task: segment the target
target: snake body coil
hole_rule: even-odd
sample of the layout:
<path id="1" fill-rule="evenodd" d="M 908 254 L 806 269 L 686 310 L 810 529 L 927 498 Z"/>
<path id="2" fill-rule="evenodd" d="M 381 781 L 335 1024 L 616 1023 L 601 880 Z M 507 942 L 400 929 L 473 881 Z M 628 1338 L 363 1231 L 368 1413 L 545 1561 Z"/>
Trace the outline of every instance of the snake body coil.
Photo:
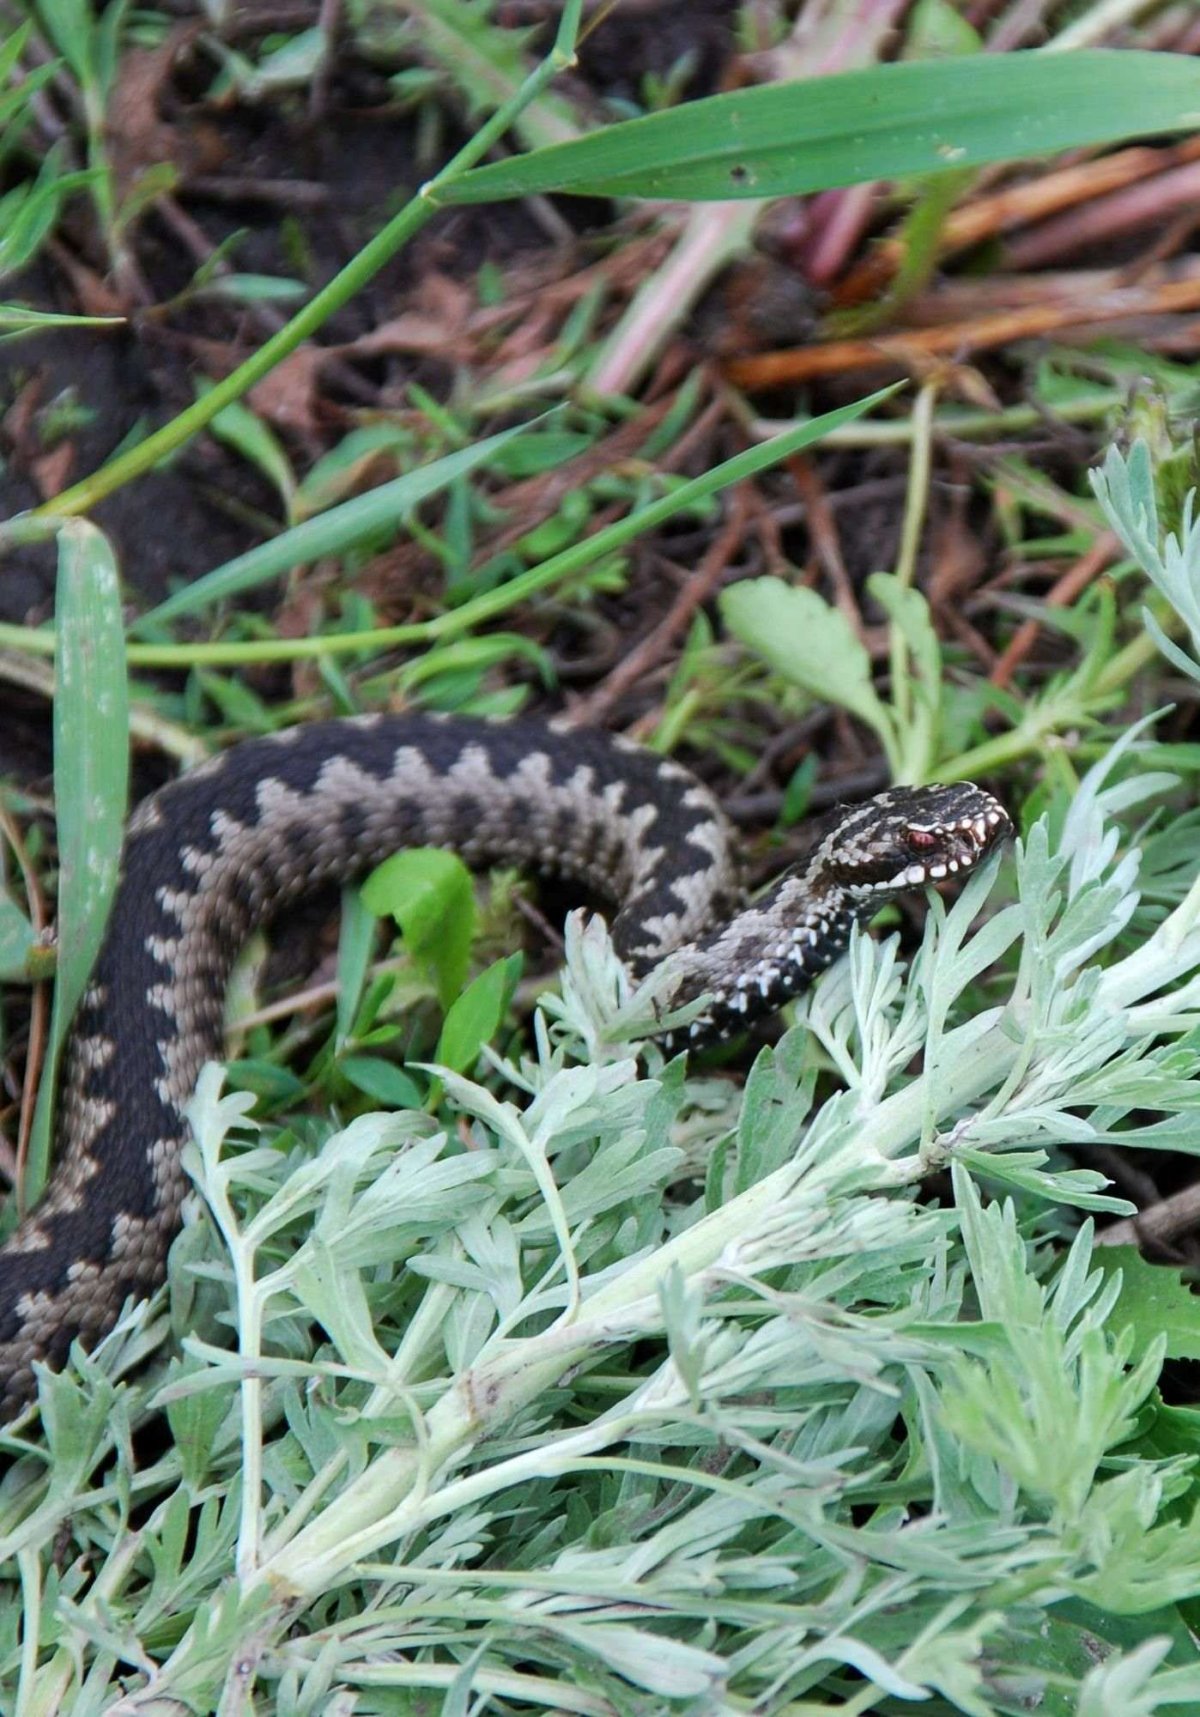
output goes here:
<path id="1" fill-rule="evenodd" d="M 600 732 L 556 728 L 532 721 L 494 722 L 402 716 L 349 719 L 302 727 L 236 747 L 145 800 L 131 821 L 110 929 L 76 1019 L 64 1064 L 59 1166 L 46 1196 L 0 1251 L 0 1405 L 7 1415 L 31 1395 L 35 1360 L 60 1366 L 73 1339 L 90 1343 L 112 1326 L 127 1295 L 143 1295 L 160 1281 L 184 1192 L 185 1109 L 203 1063 L 221 1054 L 224 989 L 232 963 L 251 930 L 323 883 L 351 879 L 404 845 L 448 846 L 472 863 L 509 862 L 567 877 L 615 904 L 613 944 L 635 976 L 676 950 L 682 975 L 674 1000 L 711 997 L 690 1037 L 719 1037 L 798 992 L 845 947 L 851 925 L 892 894 L 969 868 L 1010 829 L 998 803 L 972 786 L 898 791 L 841 811 L 812 828 L 809 854 L 756 905 L 740 909 L 728 828 L 710 793 L 680 766 Z"/>

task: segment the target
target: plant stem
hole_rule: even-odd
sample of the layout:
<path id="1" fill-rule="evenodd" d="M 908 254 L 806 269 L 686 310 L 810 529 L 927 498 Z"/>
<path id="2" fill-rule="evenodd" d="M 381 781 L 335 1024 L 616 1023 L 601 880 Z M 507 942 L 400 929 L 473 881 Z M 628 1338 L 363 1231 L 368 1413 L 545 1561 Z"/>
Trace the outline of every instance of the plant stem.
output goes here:
<path id="1" fill-rule="evenodd" d="M 931 382 L 920 387 L 912 415 L 912 444 L 904 516 L 895 573 L 898 583 L 906 590 L 911 590 L 926 513 L 931 472 L 932 433 L 937 386 Z M 903 626 L 893 617 L 889 627 L 891 696 L 897 730 L 906 749 L 912 718 L 912 690 L 908 670 L 908 649 Z"/>

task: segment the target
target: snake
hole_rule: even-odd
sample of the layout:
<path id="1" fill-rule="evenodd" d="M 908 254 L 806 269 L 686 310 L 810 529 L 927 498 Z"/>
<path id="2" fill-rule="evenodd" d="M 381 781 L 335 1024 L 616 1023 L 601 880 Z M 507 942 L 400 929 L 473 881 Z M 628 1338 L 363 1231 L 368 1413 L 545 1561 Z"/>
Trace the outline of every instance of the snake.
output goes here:
<path id="1" fill-rule="evenodd" d="M 804 824 L 801 854 L 761 897 L 746 901 L 740 887 L 734 835 L 712 791 L 679 763 L 605 731 L 525 718 L 444 717 L 411 712 L 317 721 L 235 744 L 143 799 L 128 823 L 108 929 L 71 1027 L 62 1063 L 54 1171 L 45 1194 L 0 1248 L 0 1408 L 7 1419 L 35 1393 L 35 1363 L 61 1369 L 75 1340 L 90 1348 L 115 1324 L 127 1299 L 145 1297 L 161 1282 L 188 1183 L 181 1160 L 188 1133 L 187 1111 L 200 1071 L 223 1047 L 225 989 L 237 956 L 254 930 L 323 885 L 348 883 L 406 846 L 452 849 L 474 868 L 500 863 L 552 874 L 612 908 L 612 945 L 631 978 L 638 981 L 670 955 L 676 975 L 670 1008 L 693 1004 L 685 1024 L 659 1034 L 669 1052 L 726 1038 L 803 991 L 847 946 L 853 925 L 893 897 L 970 871 L 1011 831 L 1008 816 L 993 796 L 971 784 L 893 789 Z"/>

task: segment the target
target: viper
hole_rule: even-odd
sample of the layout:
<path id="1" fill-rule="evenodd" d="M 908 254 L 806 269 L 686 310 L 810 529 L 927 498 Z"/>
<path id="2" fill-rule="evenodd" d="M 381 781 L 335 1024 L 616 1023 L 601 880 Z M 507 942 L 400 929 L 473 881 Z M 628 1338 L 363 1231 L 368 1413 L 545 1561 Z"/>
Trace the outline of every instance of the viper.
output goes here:
<path id="1" fill-rule="evenodd" d="M 668 1049 L 720 1039 L 802 991 L 846 946 L 852 926 L 895 895 L 969 871 L 1011 831 L 1003 807 L 973 784 L 892 790 L 808 824 L 803 855 L 759 900 L 742 901 L 730 828 L 711 792 L 679 765 L 606 733 L 523 720 L 490 721 L 410 715 L 343 718 L 236 745 L 144 800 L 130 821 L 108 933 L 76 1015 L 64 1059 L 55 1174 L 44 1197 L 0 1250 L 0 1405 L 7 1417 L 32 1395 L 35 1361 L 61 1367 L 74 1339 L 90 1344 L 112 1327 L 127 1296 L 144 1296 L 161 1281 L 185 1190 L 186 1109 L 202 1065 L 222 1052 L 224 985 L 250 932 L 324 883 L 349 881 L 405 845 L 450 847 L 471 864 L 512 863 L 564 877 L 614 908 L 613 946 L 635 979 L 672 954 L 677 978 L 671 1004 L 700 1004 L 681 1036 L 663 1033 Z"/>

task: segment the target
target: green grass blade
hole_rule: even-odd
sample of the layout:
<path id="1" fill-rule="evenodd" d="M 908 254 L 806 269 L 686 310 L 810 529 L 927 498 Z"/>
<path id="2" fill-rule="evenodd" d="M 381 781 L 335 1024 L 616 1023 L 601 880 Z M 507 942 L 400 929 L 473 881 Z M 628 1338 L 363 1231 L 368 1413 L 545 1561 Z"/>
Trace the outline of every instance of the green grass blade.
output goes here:
<path id="1" fill-rule="evenodd" d="M 1068 54 L 1025 53 L 891 64 L 814 79 L 733 91 L 604 129 L 591 136 L 476 169 L 436 188 L 439 202 L 470 203 L 552 192 L 665 199 L 721 200 L 792 195 L 851 183 L 960 169 L 1140 135 L 1195 129 L 1200 118 L 1200 61 L 1171 53 L 1082 51 Z"/>
<path id="2" fill-rule="evenodd" d="M 20 305 L 0 303 L 0 343 L 5 343 L 30 334 L 41 332 L 50 327 L 113 326 L 119 325 L 126 319 L 119 317 L 83 316 L 30 310 Z"/>
<path id="3" fill-rule="evenodd" d="M 128 705 L 119 581 L 110 546 L 104 536 L 87 522 L 72 520 L 63 525 L 59 540 L 54 748 L 60 870 L 58 901 L 58 962 L 48 1050 L 37 1104 L 23 1189 L 27 1204 L 37 1198 L 46 1180 L 53 1109 L 53 1089 L 59 1056 L 72 1017 L 100 947 L 118 875 L 128 787 Z"/>
<path id="4" fill-rule="evenodd" d="M 816 418 L 803 420 L 766 442 L 751 446 L 701 476 L 672 488 L 668 493 L 499 586 L 429 620 L 353 633 L 327 633 L 312 637 L 175 645 L 130 643 L 127 659 L 136 666 L 194 668 L 198 663 L 231 665 L 236 663 L 317 659 L 361 651 L 378 651 L 403 646 L 426 646 L 465 633 L 581 572 L 682 511 L 736 483 L 753 477 L 866 414 L 905 384 L 896 383 Z M 55 645 L 54 631 L 0 625 L 0 646 L 47 655 Z"/>
<path id="5" fill-rule="evenodd" d="M 905 384 L 896 383 L 830 412 L 798 422 L 771 440 L 750 446 L 714 468 L 675 487 L 647 505 L 601 529 L 522 574 L 423 624 L 424 640 L 453 636 L 478 625 L 580 572 L 688 508 L 787 459 L 800 450 L 818 442 L 832 430 L 865 415 Z"/>
<path id="6" fill-rule="evenodd" d="M 364 538 L 400 522 L 419 503 L 485 463 L 500 448 L 546 419 L 540 417 L 459 450 L 316 516 L 245 553 L 173 595 L 138 620 L 131 629 L 134 635 L 204 608 L 327 555 L 342 555 Z"/>

